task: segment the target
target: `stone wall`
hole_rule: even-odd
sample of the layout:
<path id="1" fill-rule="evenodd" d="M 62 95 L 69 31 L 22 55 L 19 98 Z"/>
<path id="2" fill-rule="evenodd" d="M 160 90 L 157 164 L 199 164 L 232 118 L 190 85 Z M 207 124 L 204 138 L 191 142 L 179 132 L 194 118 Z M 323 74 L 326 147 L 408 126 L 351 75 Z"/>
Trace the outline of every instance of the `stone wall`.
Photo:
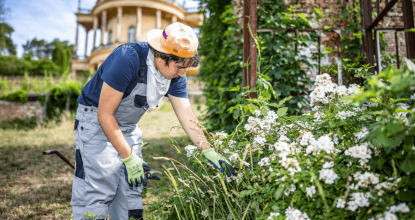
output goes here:
<path id="1" fill-rule="evenodd" d="M 40 116 L 42 112 L 43 108 L 42 104 L 38 101 L 29 101 L 24 103 L 20 102 L 8 101 L 0 100 L 0 121 L 7 120 L 11 120 L 15 118 L 25 119 L 29 119 L 33 117 L 40 117 Z"/>

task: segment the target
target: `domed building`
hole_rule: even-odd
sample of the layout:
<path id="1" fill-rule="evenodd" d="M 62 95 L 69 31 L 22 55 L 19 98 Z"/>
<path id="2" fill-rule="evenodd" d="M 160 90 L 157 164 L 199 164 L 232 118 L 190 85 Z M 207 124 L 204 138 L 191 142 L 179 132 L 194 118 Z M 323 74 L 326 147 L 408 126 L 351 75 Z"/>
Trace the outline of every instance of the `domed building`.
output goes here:
<path id="1" fill-rule="evenodd" d="M 74 77 L 78 73 L 85 71 L 97 70 L 111 52 L 120 45 L 125 43 L 139 41 L 146 41 L 146 36 L 149 30 L 154 29 L 162 29 L 174 22 L 181 22 L 193 28 L 197 28 L 203 21 L 203 16 L 198 14 L 198 10 L 189 10 L 180 5 L 174 0 L 97 0 L 95 6 L 90 10 L 84 10 L 79 8 L 76 14 L 77 20 L 76 38 L 74 47 L 74 51 L 71 62 L 71 73 Z M 84 27 L 86 32 L 85 53 L 82 58 L 76 54 L 78 47 L 78 42 L 79 26 Z M 92 43 L 93 49 L 88 57 L 87 52 L 88 43 Z M 88 42 L 88 34 L 93 29 L 93 42 Z M 188 69 L 187 74 L 194 74 L 198 71 L 194 69 Z M 100 42 L 96 42 L 98 30 L 100 33 Z"/>

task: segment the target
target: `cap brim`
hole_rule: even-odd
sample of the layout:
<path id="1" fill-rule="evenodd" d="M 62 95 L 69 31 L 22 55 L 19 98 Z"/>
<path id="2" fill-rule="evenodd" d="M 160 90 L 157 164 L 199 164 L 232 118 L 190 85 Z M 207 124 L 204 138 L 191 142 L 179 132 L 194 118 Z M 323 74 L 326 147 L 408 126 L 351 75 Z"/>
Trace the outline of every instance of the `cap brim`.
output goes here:
<path id="1" fill-rule="evenodd" d="M 169 54 L 162 46 L 161 41 L 163 30 L 157 29 L 153 29 L 149 31 L 147 35 L 147 40 L 148 44 L 156 50 L 163 53 Z"/>

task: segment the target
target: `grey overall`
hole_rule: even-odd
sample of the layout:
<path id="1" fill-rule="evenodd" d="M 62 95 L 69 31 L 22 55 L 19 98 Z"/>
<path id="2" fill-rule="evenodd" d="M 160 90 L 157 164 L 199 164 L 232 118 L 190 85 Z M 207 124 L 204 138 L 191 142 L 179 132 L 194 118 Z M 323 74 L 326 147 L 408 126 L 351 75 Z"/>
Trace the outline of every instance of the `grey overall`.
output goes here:
<path id="1" fill-rule="evenodd" d="M 73 205 L 73 216 L 74 220 L 85 219 L 93 219 L 91 218 L 82 218 L 89 212 L 101 217 L 94 219 L 103 219 L 109 215 L 112 220 L 125 220 L 131 217 L 141 217 L 143 208 L 141 195 L 142 189 L 142 185 L 130 187 L 126 181 L 125 174 L 125 168 L 116 150 L 108 140 L 98 120 L 97 116 L 98 108 L 93 106 L 87 106 L 79 104 L 76 115 L 75 129 L 76 143 L 76 162 L 75 175 L 73 180 L 72 197 L 70 205 Z M 123 98 L 116 112 L 115 117 L 125 138 L 130 146 L 138 156 L 142 158 L 141 150 L 142 136 L 142 130 L 136 125 L 148 108 L 146 96 L 147 68 L 146 62 L 148 51 L 148 47 L 143 47 L 138 43 L 132 43 L 119 46 L 116 50 L 126 47 L 132 47 L 136 51 L 140 58 L 140 71 L 136 74 L 139 78 L 138 83 L 129 95 Z"/>

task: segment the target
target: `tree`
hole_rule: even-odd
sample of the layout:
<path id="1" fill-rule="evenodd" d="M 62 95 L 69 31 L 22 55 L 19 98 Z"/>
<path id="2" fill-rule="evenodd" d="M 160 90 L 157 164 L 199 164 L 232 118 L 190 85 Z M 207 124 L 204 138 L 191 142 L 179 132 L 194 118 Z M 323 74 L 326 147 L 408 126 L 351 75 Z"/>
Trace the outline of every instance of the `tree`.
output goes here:
<path id="1" fill-rule="evenodd" d="M 11 38 L 11 33 L 15 31 L 14 30 L 11 26 L 6 23 L 0 23 L 0 53 L 2 54 L 6 53 L 7 54 L 16 55 L 16 49 Z"/>
<path id="2" fill-rule="evenodd" d="M 5 53 L 8 54 L 16 55 L 16 49 L 11 38 L 11 33 L 15 31 L 14 30 L 11 26 L 6 23 L 5 22 L 7 14 L 10 10 L 10 9 L 5 7 L 4 4 L 5 0 L 0 0 L 0 53 L 3 54 Z"/>
<path id="3" fill-rule="evenodd" d="M 64 50 L 70 49 L 68 50 L 72 50 L 73 45 L 69 44 L 69 42 L 67 41 L 60 41 L 59 39 L 55 39 L 51 42 L 47 42 L 46 40 L 34 38 L 35 39 L 29 40 L 25 43 L 27 44 L 23 44 L 24 54 L 31 53 L 35 56 L 32 57 L 35 59 L 49 58 L 53 58 L 52 55 L 53 50 L 55 49 L 58 44 L 62 44 L 61 45 Z"/>

